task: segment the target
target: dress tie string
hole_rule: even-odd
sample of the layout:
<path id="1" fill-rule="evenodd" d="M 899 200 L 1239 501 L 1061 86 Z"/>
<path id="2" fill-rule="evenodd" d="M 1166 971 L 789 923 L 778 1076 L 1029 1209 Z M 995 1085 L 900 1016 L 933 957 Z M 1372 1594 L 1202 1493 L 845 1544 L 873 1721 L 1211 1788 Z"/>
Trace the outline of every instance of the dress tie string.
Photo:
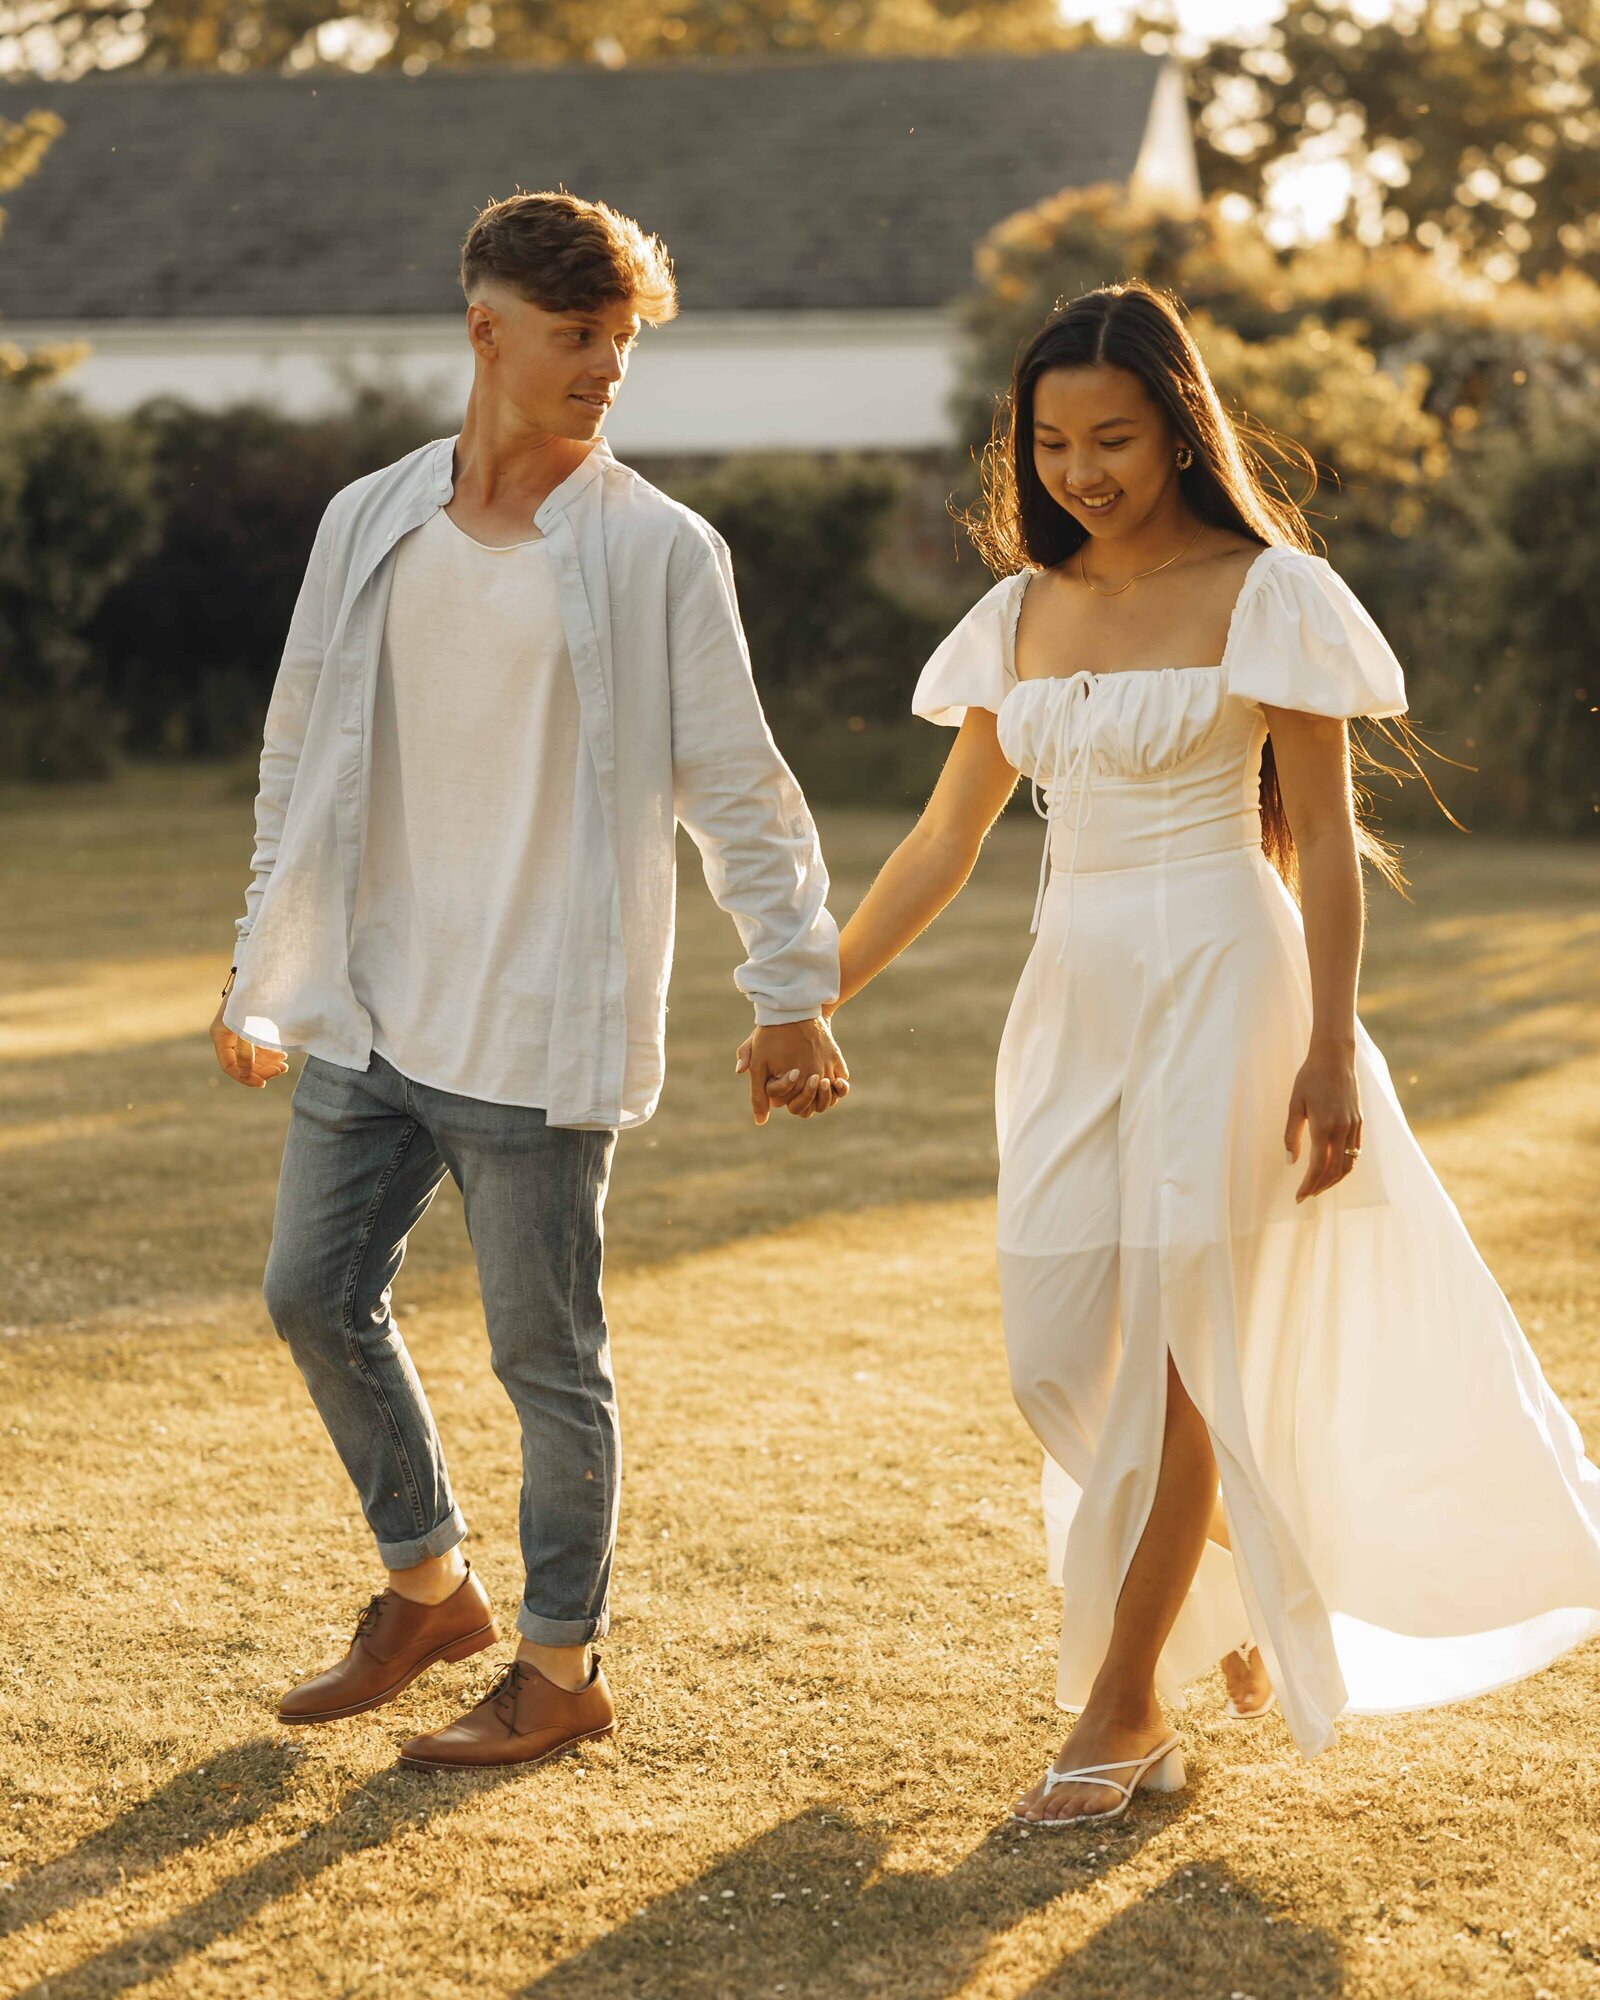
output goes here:
<path id="1" fill-rule="evenodd" d="M 1074 801 L 1072 842 L 1067 869 L 1068 902 L 1056 964 L 1062 964 L 1072 927 L 1077 858 L 1082 829 L 1091 819 L 1092 734 L 1088 716 L 1098 682 L 1092 671 L 1082 670 L 1064 678 L 1050 731 L 1050 798 L 1043 806 L 1037 774 L 1041 762 L 1037 757 L 1030 787 L 1033 809 L 1045 823 L 1044 848 L 1030 934 L 1037 935 L 1051 867 L 1053 821 L 1064 816 L 1069 793 Z M 1081 689 L 1083 729 L 1075 734 L 1073 726 L 1080 704 Z"/>

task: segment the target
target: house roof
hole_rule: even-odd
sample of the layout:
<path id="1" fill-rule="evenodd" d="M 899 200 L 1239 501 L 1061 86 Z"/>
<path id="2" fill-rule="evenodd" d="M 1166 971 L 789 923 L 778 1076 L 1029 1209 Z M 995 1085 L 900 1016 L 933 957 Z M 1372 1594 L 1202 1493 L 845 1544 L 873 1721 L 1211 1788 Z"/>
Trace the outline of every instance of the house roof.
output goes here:
<path id="1" fill-rule="evenodd" d="M 24 322 L 447 314 L 459 310 L 457 248 L 479 207 L 516 190 L 558 186 L 611 202 L 666 238 L 687 310 L 936 309 L 967 286 L 974 243 L 999 219 L 1063 187 L 1131 178 L 1148 129 L 1164 59 L 1137 51 L 1097 50 L 947 59 L 692 63 L 649 68 L 508 68 L 314 77 L 114 74 L 67 84 L 0 85 L 0 118 L 50 108 L 67 126 L 35 176 L 7 195 L 0 251 L 0 314 Z"/>

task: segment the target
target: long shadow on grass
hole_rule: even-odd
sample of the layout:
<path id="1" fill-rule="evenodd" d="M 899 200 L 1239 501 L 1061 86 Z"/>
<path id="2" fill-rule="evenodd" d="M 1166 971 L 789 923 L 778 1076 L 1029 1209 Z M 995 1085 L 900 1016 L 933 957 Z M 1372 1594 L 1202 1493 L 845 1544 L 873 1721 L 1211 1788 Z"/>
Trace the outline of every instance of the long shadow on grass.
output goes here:
<path id="1" fill-rule="evenodd" d="M 16 1992 L 11 2000 L 101 2000 L 158 1978 L 244 1925 L 283 1896 L 302 1890 L 309 1882 L 347 1857 L 380 1847 L 401 1830 L 442 1819 L 517 1773 L 458 1774 L 446 1794 L 431 1774 L 412 1773 L 397 1765 L 349 1789 L 330 1818 L 240 1873 L 226 1879 L 200 1901 L 84 1961 Z M 205 1768 L 207 1785 L 221 1760 L 213 1757 Z"/>
<path id="2" fill-rule="evenodd" d="M 813 1809 L 773 1829 L 521 1989 L 515 2000 L 589 2000 L 594 1993 L 648 1992 L 651 2000 L 748 2000 L 781 1992 L 786 2000 L 838 2000 L 847 1993 L 870 1993 L 878 2000 L 943 2000 L 966 1987 L 993 1946 L 1027 1918 L 1087 1897 L 1182 1809 L 1152 1802 L 1135 1831 L 1056 1835 L 994 1829 L 946 1874 L 879 1874 L 886 1842 L 837 1811 Z M 1028 1990 L 1027 2000 L 1086 2000 L 1109 1993 L 1136 1993 L 1143 2000 L 1189 2000 L 1200 1991 L 1320 2000 L 1343 1987 L 1338 1945 L 1325 1933 L 1278 1918 L 1248 1883 L 1209 1863 L 1174 1872 Z"/>
<path id="3" fill-rule="evenodd" d="M 1018 1996 L 1018 2000 L 1100 2000 L 1107 1994 L 1137 1994 L 1140 2000 L 1191 2000 L 1199 1993 L 1239 1994 L 1250 2000 L 1328 2000 L 1344 1991 L 1343 1961 L 1337 1940 L 1326 1931 L 1278 1915 L 1253 1886 L 1222 1865 L 1207 1863 L 1170 1874 L 1130 1907 L 1109 1920 L 1089 1941 Z"/>
<path id="4" fill-rule="evenodd" d="M 28 1928 L 102 1892 L 107 1886 L 148 1873 L 173 1853 L 190 1850 L 214 1837 L 256 1821 L 281 1799 L 299 1756 L 298 1747 L 262 1737 L 227 1749 L 133 1803 L 116 1821 L 90 1835 L 66 1853 L 18 1877 L 0 1907 L 0 1938 Z"/>

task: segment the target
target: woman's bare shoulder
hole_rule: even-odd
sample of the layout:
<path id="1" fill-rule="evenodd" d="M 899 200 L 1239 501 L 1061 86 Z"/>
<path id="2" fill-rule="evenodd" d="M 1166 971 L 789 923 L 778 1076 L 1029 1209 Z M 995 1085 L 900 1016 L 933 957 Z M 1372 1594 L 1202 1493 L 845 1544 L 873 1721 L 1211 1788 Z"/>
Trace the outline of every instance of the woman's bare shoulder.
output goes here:
<path id="1" fill-rule="evenodd" d="M 1233 531 L 1220 529 L 1216 533 L 1216 539 L 1203 545 L 1203 551 L 1196 552 L 1199 561 L 1229 568 L 1246 565 L 1262 553 L 1264 543 Z"/>

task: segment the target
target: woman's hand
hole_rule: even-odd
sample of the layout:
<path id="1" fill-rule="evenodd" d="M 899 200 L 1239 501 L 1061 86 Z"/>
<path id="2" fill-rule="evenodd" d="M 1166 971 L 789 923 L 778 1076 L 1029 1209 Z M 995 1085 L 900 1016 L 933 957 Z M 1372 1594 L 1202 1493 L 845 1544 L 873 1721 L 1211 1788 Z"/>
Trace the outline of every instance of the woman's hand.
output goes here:
<path id="1" fill-rule="evenodd" d="M 736 1074 L 746 1075 L 759 1063 L 759 1077 L 751 1076 L 752 1110 L 757 1124 L 765 1124 L 771 1111 L 782 1107 L 798 1118 L 825 1113 L 849 1094 L 848 1070 L 826 1024 L 838 1005 L 835 1000 L 821 1008 L 821 1023 L 798 1024 L 798 1028 L 758 1028 L 741 1044 L 736 1056 Z M 795 1054 L 795 1041 L 802 1043 L 800 1054 L 810 1056 L 805 1044 L 821 1041 L 821 1060 L 804 1060 L 800 1067 L 783 1070 L 778 1066 Z M 759 1053 L 764 1039 L 767 1045 L 765 1056 Z M 817 1027 L 817 1036 L 807 1032 Z"/>
<path id="2" fill-rule="evenodd" d="M 1362 1124 L 1355 1064 L 1354 1043 L 1344 1047 L 1312 1048 L 1294 1081 L 1284 1138 L 1288 1164 L 1298 1161 L 1303 1136 L 1309 1128 L 1310 1143 L 1304 1176 L 1296 1195 L 1297 1204 L 1334 1186 L 1351 1171 L 1361 1147 Z"/>

